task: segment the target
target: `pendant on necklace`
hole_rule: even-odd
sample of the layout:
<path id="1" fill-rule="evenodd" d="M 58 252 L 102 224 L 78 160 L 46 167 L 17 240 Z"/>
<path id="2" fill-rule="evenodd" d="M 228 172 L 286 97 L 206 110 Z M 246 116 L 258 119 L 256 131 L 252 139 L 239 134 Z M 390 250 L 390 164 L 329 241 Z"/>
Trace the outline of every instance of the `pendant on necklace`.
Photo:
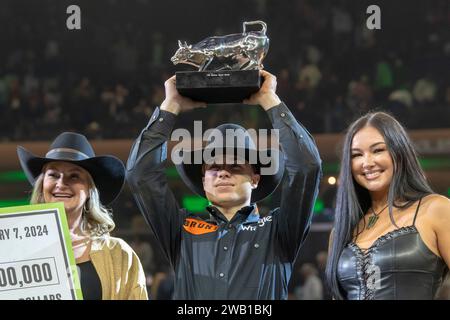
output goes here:
<path id="1" fill-rule="evenodd" d="M 366 229 L 369 229 L 373 227 L 377 221 L 379 217 L 377 215 L 373 215 L 369 217 L 368 222 Z"/>

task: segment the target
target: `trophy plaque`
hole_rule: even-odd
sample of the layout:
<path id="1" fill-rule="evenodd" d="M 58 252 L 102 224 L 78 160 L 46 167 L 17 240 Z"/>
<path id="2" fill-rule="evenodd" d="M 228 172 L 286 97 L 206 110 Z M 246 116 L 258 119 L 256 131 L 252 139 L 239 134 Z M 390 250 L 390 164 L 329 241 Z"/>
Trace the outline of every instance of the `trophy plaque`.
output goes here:
<path id="1" fill-rule="evenodd" d="M 193 45 L 189 45 L 178 40 L 179 48 L 171 59 L 174 64 L 187 64 L 196 67 L 199 71 L 182 71 L 176 72 L 176 87 L 180 94 L 198 101 L 203 101 L 209 103 L 238 103 L 247 98 L 253 93 L 258 91 L 261 85 L 261 78 L 258 71 L 264 68 L 262 62 L 267 53 L 270 41 L 266 35 L 267 25 L 262 21 L 243 22 L 243 33 L 209 37 Z M 247 25 L 259 25 L 262 29 L 258 31 L 247 31 Z"/>

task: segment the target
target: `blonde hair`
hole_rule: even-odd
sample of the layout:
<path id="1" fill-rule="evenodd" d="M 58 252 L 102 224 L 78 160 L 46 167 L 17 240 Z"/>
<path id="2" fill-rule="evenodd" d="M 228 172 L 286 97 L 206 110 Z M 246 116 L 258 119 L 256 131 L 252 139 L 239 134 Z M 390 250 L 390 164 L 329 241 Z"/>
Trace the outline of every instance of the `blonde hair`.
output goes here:
<path id="1" fill-rule="evenodd" d="M 80 227 L 81 231 L 92 238 L 101 237 L 107 235 L 115 228 L 115 224 L 112 218 L 112 212 L 101 204 L 99 196 L 99 192 L 90 174 L 88 172 L 89 197 L 83 206 L 82 219 Z M 30 203 L 31 204 L 45 203 L 43 192 L 43 186 L 44 174 L 42 172 L 35 182 L 32 192 Z"/>

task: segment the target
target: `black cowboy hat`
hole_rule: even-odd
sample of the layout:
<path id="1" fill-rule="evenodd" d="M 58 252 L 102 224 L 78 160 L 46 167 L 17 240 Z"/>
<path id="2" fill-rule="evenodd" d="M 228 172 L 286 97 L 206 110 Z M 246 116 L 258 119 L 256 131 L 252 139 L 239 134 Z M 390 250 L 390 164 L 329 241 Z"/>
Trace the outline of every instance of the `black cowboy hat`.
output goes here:
<path id="1" fill-rule="evenodd" d="M 125 178 L 125 170 L 124 165 L 120 159 L 110 155 L 96 156 L 91 145 L 84 135 L 71 132 L 65 132 L 56 137 L 45 157 L 38 157 L 34 155 L 21 146 L 16 147 L 21 166 L 29 182 L 33 185 L 40 174 L 44 165 L 49 162 L 58 161 L 70 162 L 83 168 L 91 175 L 99 192 L 101 202 L 106 205 L 111 203 L 119 194 L 123 186 Z"/>
<path id="2" fill-rule="evenodd" d="M 224 138 L 220 141 L 212 137 L 215 134 L 211 134 L 206 140 L 210 142 L 205 146 L 199 149 L 188 151 L 181 150 L 180 156 L 184 161 L 175 164 L 177 171 L 186 185 L 194 192 L 203 197 L 207 198 L 202 184 L 203 171 L 202 173 L 203 160 L 208 161 L 209 155 L 213 158 L 216 150 L 221 150 L 222 154 L 227 154 L 232 153 L 236 155 L 245 155 L 245 159 L 256 169 L 256 173 L 260 173 L 262 168 L 269 168 L 272 164 L 278 169 L 272 174 L 261 174 L 259 183 L 257 188 L 252 191 L 251 200 L 252 203 L 260 201 L 267 197 L 276 189 L 282 178 L 284 170 L 284 156 L 281 150 L 275 149 L 257 150 L 256 146 L 247 130 L 240 126 L 235 124 L 223 124 L 215 128 L 221 133 Z M 225 145 L 230 141 L 225 138 L 227 129 L 243 134 L 247 138 L 240 140 L 236 137 L 230 146 Z M 195 163 L 193 159 L 202 159 L 202 163 Z M 260 161 L 265 158 L 270 158 L 270 162 L 264 161 Z M 205 152 L 207 152 L 206 160 L 204 157 Z M 257 163 L 252 163 L 255 158 Z"/>

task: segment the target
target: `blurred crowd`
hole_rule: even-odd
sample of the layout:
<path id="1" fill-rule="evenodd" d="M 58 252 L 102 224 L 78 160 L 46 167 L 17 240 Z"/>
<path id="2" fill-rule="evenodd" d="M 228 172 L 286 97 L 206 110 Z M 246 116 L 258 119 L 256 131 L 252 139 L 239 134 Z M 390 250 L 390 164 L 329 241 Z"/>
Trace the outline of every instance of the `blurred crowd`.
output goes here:
<path id="1" fill-rule="evenodd" d="M 425 128 L 448 127 L 450 123 L 450 84 L 449 77 L 450 53 L 448 1 L 379 1 L 382 11 L 381 30 L 369 30 L 366 26 L 366 1 L 285 1 L 255 0 L 242 2 L 230 1 L 219 5 L 204 1 L 182 3 L 171 0 L 155 4 L 149 0 L 123 1 L 109 0 L 81 3 L 82 30 L 70 31 L 65 28 L 65 9 L 68 4 L 63 1 L 6 1 L 0 13 L 0 59 L 0 109 L 2 122 L 0 136 L 3 141 L 20 140 L 46 140 L 63 130 L 80 131 L 92 139 L 134 138 L 164 96 L 163 81 L 181 67 L 173 67 L 169 59 L 177 48 L 177 40 L 195 43 L 208 36 L 241 32 L 243 21 L 261 19 L 267 23 L 271 45 L 264 66 L 278 77 L 278 93 L 307 128 L 314 133 L 341 132 L 352 119 L 370 109 L 382 109 L 392 112 L 409 128 Z M 213 110 L 209 108 L 204 119 L 217 122 Z M 220 5 L 222 14 L 215 15 Z M 201 20 L 202 24 L 188 23 Z"/>

